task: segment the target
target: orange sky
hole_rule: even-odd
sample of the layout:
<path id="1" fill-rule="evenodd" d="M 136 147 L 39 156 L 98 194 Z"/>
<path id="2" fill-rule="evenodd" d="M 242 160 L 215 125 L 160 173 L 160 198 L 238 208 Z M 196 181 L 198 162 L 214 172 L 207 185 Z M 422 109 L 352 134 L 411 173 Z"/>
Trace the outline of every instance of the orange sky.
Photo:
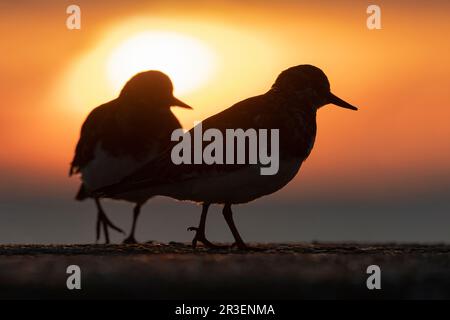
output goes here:
<path id="1" fill-rule="evenodd" d="M 195 90 L 179 96 L 195 107 L 194 111 L 175 110 L 185 127 L 191 127 L 194 120 L 201 120 L 220 111 L 241 99 L 266 92 L 282 69 L 299 64 L 310 63 L 322 68 L 328 76 L 335 93 L 361 109 L 357 112 L 351 112 L 331 106 L 321 109 L 318 115 L 318 135 L 314 151 L 295 181 L 276 196 L 294 198 L 299 191 L 316 197 L 324 193 L 357 195 L 361 198 L 427 192 L 449 185 L 450 177 L 450 43 L 446 39 L 450 31 L 449 2 L 377 1 L 382 9 L 382 30 L 370 31 L 366 28 L 366 1 L 322 1 L 312 5 L 295 1 L 273 1 L 228 2 L 140 1 L 122 3 L 113 1 L 75 1 L 82 8 L 82 30 L 70 31 L 65 28 L 65 7 L 73 2 L 24 1 L 19 4 L 0 4 L 0 30 L 2 58 L 0 62 L 0 92 L 2 99 L 0 111 L 0 169 L 3 174 L 0 190 L 71 194 L 76 189 L 77 179 L 67 179 L 67 172 L 82 121 L 95 104 L 114 97 L 118 92 L 89 90 L 93 85 L 84 83 L 85 79 L 104 79 L 100 71 L 86 68 L 84 63 L 92 55 L 100 56 L 106 41 L 114 41 L 115 32 L 141 31 L 166 30 L 197 39 L 211 49 L 217 57 L 216 69 L 209 80 Z"/>

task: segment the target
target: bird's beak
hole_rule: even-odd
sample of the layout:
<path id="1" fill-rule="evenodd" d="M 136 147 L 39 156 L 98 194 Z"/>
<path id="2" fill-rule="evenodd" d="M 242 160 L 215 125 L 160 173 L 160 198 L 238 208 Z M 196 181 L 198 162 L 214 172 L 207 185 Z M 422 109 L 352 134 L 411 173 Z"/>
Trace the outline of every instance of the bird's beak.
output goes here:
<path id="1" fill-rule="evenodd" d="M 192 107 L 178 99 L 174 97 L 172 99 L 172 105 L 175 106 L 176 106 L 189 109 L 193 109 Z"/>
<path id="2" fill-rule="evenodd" d="M 345 108 L 353 110 L 357 110 L 359 109 L 354 106 L 341 99 L 330 92 L 329 95 L 329 103 Z"/>

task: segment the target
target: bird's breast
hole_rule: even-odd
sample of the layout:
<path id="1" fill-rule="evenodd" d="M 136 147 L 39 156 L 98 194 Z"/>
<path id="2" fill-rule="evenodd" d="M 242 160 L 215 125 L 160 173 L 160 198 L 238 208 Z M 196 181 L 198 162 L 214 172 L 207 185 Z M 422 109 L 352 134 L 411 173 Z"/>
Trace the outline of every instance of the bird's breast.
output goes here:
<path id="1" fill-rule="evenodd" d="M 316 119 L 315 114 L 300 111 L 302 110 L 294 110 L 294 111 L 286 113 L 285 118 L 280 123 L 280 159 L 296 158 L 303 161 L 308 157 L 312 150 L 315 142 L 316 134 Z"/>

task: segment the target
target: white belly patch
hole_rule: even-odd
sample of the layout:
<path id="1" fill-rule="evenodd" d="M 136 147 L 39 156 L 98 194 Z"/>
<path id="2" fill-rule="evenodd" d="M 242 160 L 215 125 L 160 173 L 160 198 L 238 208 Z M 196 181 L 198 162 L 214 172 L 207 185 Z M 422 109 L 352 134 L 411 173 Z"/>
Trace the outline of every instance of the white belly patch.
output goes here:
<path id="1" fill-rule="evenodd" d="M 157 155 L 156 152 L 151 152 L 145 157 L 138 161 L 130 155 L 114 156 L 111 155 L 101 147 L 101 143 L 98 143 L 95 150 L 94 157 L 86 166 L 81 169 L 81 177 L 83 182 L 88 189 L 93 190 L 119 182 L 124 178 L 132 173 L 146 163 L 151 160 Z"/>

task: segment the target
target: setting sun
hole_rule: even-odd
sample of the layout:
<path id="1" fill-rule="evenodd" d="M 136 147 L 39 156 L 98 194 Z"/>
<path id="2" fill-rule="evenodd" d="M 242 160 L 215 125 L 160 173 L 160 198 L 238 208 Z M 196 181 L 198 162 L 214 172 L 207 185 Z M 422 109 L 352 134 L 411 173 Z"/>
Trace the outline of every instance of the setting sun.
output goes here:
<path id="1" fill-rule="evenodd" d="M 277 46 L 269 45 L 276 41 L 264 34 L 251 30 L 243 30 L 215 23 L 201 23 L 179 19 L 152 19 L 135 17 L 117 24 L 113 24 L 92 36 L 90 44 L 84 51 L 78 53 L 61 73 L 61 77 L 55 83 L 53 99 L 57 101 L 56 105 L 64 106 L 64 111 L 81 119 L 96 106 L 116 98 L 126 82 L 137 73 L 148 70 L 158 70 L 167 74 L 173 82 L 175 95 L 193 106 L 194 110 L 187 112 L 180 109 L 173 110 L 185 128 L 191 127 L 194 121 L 203 119 L 233 103 L 239 98 L 263 91 L 277 72 L 288 64 L 274 59 Z M 227 45 L 230 40 L 240 43 L 239 47 Z M 247 86 L 241 87 L 239 82 L 245 82 Z M 229 93 L 240 91 L 238 95 Z M 204 90 L 208 90 L 208 94 L 204 94 Z"/>
<path id="2" fill-rule="evenodd" d="M 135 74 L 144 70 L 159 70 L 164 72 L 170 76 L 174 84 L 176 94 L 184 94 L 198 87 L 208 80 L 214 69 L 214 55 L 211 49 L 201 42 L 193 38 L 173 32 L 166 32 L 150 31 L 138 34 L 127 39 L 120 44 L 117 48 L 113 50 L 107 62 L 107 68 L 108 78 L 115 91 L 119 91 L 126 81 L 131 78 Z"/>

